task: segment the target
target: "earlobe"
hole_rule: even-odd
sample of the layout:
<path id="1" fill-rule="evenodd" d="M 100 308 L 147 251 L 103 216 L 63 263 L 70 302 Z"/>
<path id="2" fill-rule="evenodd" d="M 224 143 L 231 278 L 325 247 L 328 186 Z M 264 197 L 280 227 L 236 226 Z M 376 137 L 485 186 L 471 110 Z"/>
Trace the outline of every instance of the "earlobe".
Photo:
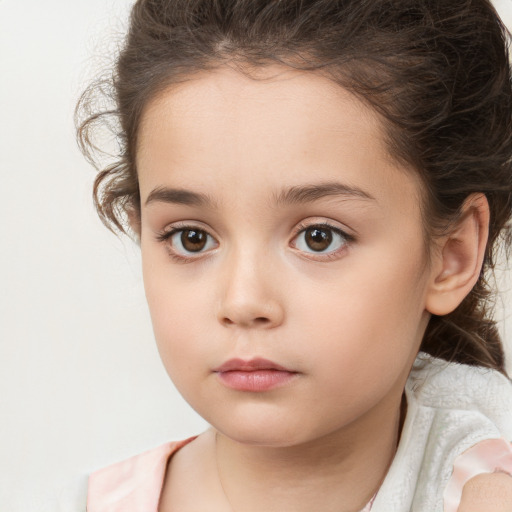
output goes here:
<path id="1" fill-rule="evenodd" d="M 426 309 L 432 314 L 441 316 L 451 313 L 463 300 L 469 293 L 478 280 L 482 266 L 488 238 L 489 224 L 489 207 L 485 194 L 472 194 L 466 199 L 461 210 L 461 215 L 448 234 L 441 239 L 439 249 L 433 261 L 431 280 L 426 299 Z"/>

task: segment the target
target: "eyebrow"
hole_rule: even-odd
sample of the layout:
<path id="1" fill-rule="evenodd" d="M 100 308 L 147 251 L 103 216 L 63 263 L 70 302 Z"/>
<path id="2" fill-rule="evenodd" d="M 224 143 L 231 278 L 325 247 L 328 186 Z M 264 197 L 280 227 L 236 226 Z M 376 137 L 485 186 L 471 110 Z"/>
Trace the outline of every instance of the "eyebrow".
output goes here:
<path id="1" fill-rule="evenodd" d="M 180 204 L 194 206 L 206 206 L 215 209 L 217 208 L 216 203 L 209 195 L 184 189 L 179 189 L 164 187 L 157 187 L 152 190 L 145 202 L 146 206 L 153 202 L 161 202 L 175 204 Z"/>
<path id="2" fill-rule="evenodd" d="M 297 185 L 273 194 L 272 198 L 274 206 L 298 205 L 313 202 L 328 196 L 336 196 L 346 198 L 352 198 L 377 201 L 372 195 L 360 188 L 336 182 L 326 182 L 315 184 Z M 151 191 L 145 202 L 146 207 L 149 203 L 160 202 L 193 206 L 201 206 L 213 209 L 218 209 L 217 203 L 207 194 L 192 191 L 184 189 L 180 189 L 164 187 L 157 187 Z"/>
<path id="3" fill-rule="evenodd" d="M 274 204 L 278 206 L 301 204 L 313 202 L 322 198 L 330 196 L 340 196 L 344 198 L 354 198 L 375 201 L 375 198 L 370 194 L 362 189 L 337 182 L 324 182 L 326 183 L 299 185 L 289 188 L 282 191 L 278 194 L 273 196 Z"/>

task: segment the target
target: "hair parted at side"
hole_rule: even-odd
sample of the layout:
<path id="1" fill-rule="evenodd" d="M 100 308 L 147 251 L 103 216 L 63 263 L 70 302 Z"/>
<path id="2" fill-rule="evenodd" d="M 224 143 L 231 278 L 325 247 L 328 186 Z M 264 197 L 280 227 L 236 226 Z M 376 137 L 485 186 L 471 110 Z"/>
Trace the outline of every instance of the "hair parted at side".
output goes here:
<path id="1" fill-rule="evenodd" d="M 139 123 L 146 104 L 160 92 L 197 74 L 228 64 L 251 76 L 249 70 L 275 63 L 323 75 L 349 90 L 375 109 L 384 118 L 390 154 L 419 175 L 425 190 L 423 213 L 426 235 L 431 237 L 441 233 L 457 216 L 466 197 L 475 192 L 485 193 L 491 209 L 490 234 L 481 276 L 473 290 L 453 313 L 442 317 L 432 316 L 421 349 L 443 359 L 504 370 L 504 353 L 496 325 L 491 316 L 491 288 L 488 283 L 499 247 L 510 248 L 509 222 L 512 210 L 512 87 L 508 55 L 509 35 L 489 0 L 137 0 L 132 10 L 128 34 L 111 78 L 92 83 L 79 100 L 76 112 L 79 145 L 92 163 L 99 148 L 93 142 L 96 129 L 108 123 L 120 146 L 115 162 L 100 170 L 94 184 L 94 200 L 100 217 L 110 229 L 127 232 L 128 220 L 140 217 L 140 199 L 135 158 Z M 100 108 L 102 97 L 113 100 L 114 108 Z"/>

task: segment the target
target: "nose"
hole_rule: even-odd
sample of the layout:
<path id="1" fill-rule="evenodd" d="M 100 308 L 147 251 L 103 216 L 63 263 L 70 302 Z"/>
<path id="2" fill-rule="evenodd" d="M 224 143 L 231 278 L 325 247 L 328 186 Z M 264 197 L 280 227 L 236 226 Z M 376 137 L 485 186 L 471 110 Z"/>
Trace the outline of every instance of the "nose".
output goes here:
<path id="1" fill-rule="evenodd" d="M 221 297 L 218 318 L 219 322 L 226 327 L 235 326 L 246 328 L 257 328 L 268 329 L 273 328 L 281 324 L 284 318 L 284 310 L 280 294 L 277 271 L 261 254 L 250 254 L 246 251 L 237 254 L 225 261 L 225 266 L 220 277 L 221 281 Z"/>

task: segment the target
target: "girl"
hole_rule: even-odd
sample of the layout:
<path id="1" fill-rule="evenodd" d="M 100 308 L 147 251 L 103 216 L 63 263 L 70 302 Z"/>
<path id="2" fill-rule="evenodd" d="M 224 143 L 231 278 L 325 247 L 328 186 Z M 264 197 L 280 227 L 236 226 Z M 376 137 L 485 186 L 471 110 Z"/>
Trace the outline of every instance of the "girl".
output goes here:
<path id="1" fill-rule="evenodd" d="M 512 205 L 512 92 L 505 30 L 488 0 L 138 0 L 133 8 L 129 32 L 112 80 L 115 109 L 109 112 L 90 111 L 95 91 L 105 91 L 104 83 L 92 85 L 82 98 L 78 110 L 89 113 L 78 125 L 83 152 L 92 159 L 92 136 L 97 120 L 117 118 L 120 149 L 117 161 L 99 173 L 93 190 L 99 214 L 109 227 L 134 234 L 141 246 L 145 287 L 159 352 L 172 380 L 191 406 L 212 425 L 207 432 L 181 442 L 168 444 L 90 475 L 88 512 L 302 511 L 371 512 L 512 511 L 512 388 L 505 374 L 502 344 L 488 310 L 489 276 L 499 244 L 506 242 Z"/>

